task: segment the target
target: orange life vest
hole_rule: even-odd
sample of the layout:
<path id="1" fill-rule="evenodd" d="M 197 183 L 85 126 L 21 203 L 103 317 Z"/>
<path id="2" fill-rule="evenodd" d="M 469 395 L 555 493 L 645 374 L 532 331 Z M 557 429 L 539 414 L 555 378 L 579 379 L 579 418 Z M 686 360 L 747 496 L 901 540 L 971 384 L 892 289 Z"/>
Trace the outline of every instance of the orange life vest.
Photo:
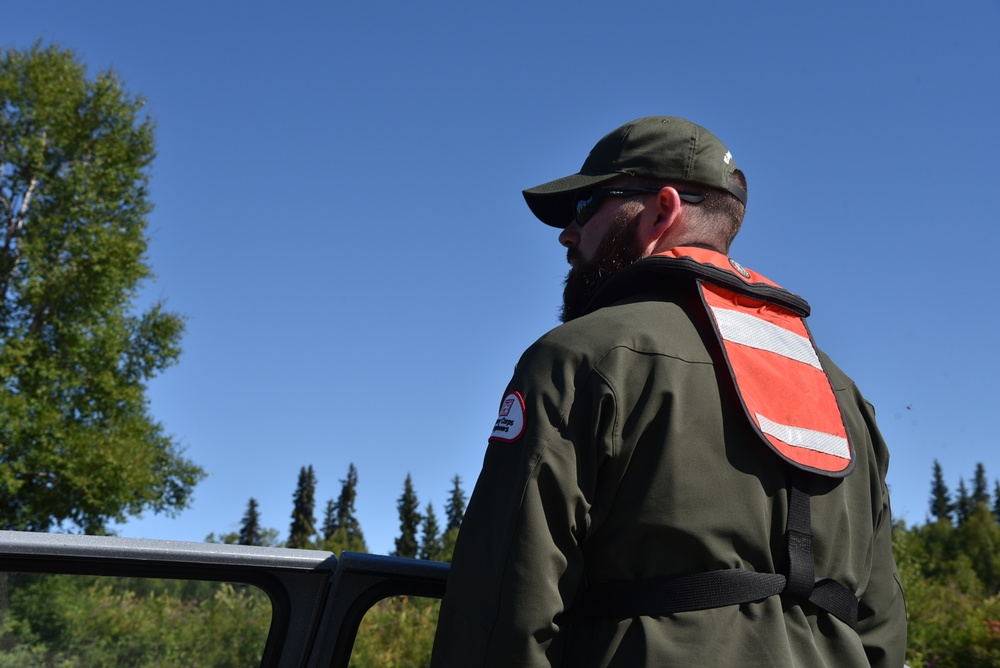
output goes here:
<path id="1" fill-rule="evenodd" d="M 698 247 L 679 247 L 658 255 L 695 262 L 701 269 L 712 268 L 711 275 L 697 278 L 702 299 L 709 314 L 745 412 L 758 435 L 783 459 L 797 468 L 832 477 L 844 477 L 853 470 L 855 452 L 839 405 L 804 318 L 808 313 L 808 305 L 773 282 L 719 253 Z M 728 278 L 724 283 L 717 278 L 720 271 Z"/>

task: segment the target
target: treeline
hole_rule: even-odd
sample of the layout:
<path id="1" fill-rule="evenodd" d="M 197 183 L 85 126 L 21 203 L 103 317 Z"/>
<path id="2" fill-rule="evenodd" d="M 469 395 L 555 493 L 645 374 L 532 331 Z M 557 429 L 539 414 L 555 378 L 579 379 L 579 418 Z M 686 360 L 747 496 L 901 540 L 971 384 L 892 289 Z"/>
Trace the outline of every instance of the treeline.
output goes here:
<path id="1" fill-rule="evenodd" d="M 209 666 L 224 668 L 247 668 L 259 666 L 272 615 L 271 603 L 266 594 L 256 587 L 236 583 L 20 573 L 1 573 L 0 578 L 0 668 L 89 668 L 95 666 L 136 666 L 166 668 Z"/>
<path id="2" fill-rule="evenodd" d="M 908 626 L 907 663 L 912 666 L 932 666 L 936 668 L 972 668 L 1000 666 L 1000 483 L 994 481 L 992 495 L 984 466 L 978 463 L 968 484 L 961 478 L 955 493 L 949 491 L 941 465 L 935 460 L 932 472 L 928 519 L 920 526 L 907 527 L 901 522 L 894 524 L 893 547 L 907 602 Z"/>
<path id="3" fill-rule="evenodd" d="M 278 529 L 262 527 L 258 500 L 250 498 L 238 531 L 220 535 L 210 534 L 205 541 L 234 544 L 328 550 L 338 555 L 344 551 L 367 552 L 368 548 L 355 509 L 359 473 L 351 462 L 345 479 L 340 480 L 341 490 L 337 498 L 326 501 L 321 524 L 317 526 L 315 493 L 317 478 L 312 465 L 301 467 L 293 499 L 291 521 L 287 539 L 282 541 Z M 460 476 L 454 475 L 445 510 L 445 525 L 441 527 L 432 503 L 427 503 L 422 513 L 411 475 L 407 474 L 397 504 L 400 526 L 392 556 L 450 562 L 459 528 L 464 517 L 466 498 Z"/>

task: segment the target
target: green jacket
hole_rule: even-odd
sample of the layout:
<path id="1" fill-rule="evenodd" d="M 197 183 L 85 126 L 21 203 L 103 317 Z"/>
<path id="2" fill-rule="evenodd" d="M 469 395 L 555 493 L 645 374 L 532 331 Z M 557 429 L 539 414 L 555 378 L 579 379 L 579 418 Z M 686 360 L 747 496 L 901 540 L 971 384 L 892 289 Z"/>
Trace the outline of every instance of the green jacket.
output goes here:
<path id="1" fill-rule="evenodd" d="M 780 574 L 786 569 L 787 467 L 753 432 L 740 407 L 692 280 L 666 279 L 648 269 L 661 259 L 649 258 L 621 272 L 601 291 L 589 313 L 547 333 L 524 353 L 504 396 L 517 392 L 524 400 L 523 431 L 517 423 L 514 442 L 491 441 L 460 532 L 435 640 L 433 666 L 740 666 L 879 666 L 902 667 L 906 634 L 904 600 L 891 551 L 889 499 L 885 481 L 889 455 L 870 406 L 847 376 L 823 356 L 857 452 L 855 472 L 841 480 L 815 477 L 811 485 L 815 576 L 832 578 L 850 588 L 860 600 L 857 631 L 813 606 L 773 596 L 762 601 L 706 610 L 593 622 L 568 621 L 565 615 L 585 585 L 733 568 Z"/>

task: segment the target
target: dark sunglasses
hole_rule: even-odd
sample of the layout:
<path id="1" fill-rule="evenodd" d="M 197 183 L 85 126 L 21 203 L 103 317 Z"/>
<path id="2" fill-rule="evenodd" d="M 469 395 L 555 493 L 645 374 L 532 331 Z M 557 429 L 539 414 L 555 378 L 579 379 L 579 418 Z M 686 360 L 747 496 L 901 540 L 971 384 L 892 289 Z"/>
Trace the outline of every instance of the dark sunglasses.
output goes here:
<path id="1" fill-rule="evenodd" d="M 575 220 L 580 228 L 595 214 L 604 199 L 610 197 L 625 197 L 642 193 L 659 193 L 662 188 L 620 187 L 607 187 L 592 190 L 588 198 L 577 201 L 575 212 Z M 691 203 L 699 203 L 705 199 L 707 195 L 678 191 L 679 197 L 684 201 Z"/>

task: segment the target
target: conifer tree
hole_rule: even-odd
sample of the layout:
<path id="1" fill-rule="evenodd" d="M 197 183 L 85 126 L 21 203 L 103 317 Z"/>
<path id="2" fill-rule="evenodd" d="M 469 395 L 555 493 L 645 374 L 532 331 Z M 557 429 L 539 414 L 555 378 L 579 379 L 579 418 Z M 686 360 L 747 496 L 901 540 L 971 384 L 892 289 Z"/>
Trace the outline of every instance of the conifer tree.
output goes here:
<path id="1" fill-rule="evenodd" d="M 996 521 L 1000 522 L 1000 480 L 995 480 L 994 494 L 994 498 L 993 511 Z"/>
<path id="2" fill-rule="evenodd" d="M 418 550 L 417 535 L 421 519 L 417 497 L 413 487 L 411 475 L 407 474 L 404 484 L 404 490 L 397 503 L 400 521 L 400 535 L 395 541 L 396 548 L 393 555 L 408 558 L 415 558 Z"/>
<path id="3" fill-rule="evenodd" d="M 952 521 L 952 513 L 954 509 L 954 505 L 951 500 L 949 491 L 944 481 L 942 469 L 938 461 L 934 460 L 930 505 L 931 514 L 935 520 L 943 520 Z"/>
<path id="4" fill-rule="evenodd" d="M 275 547 L 280 546 L 278 530 L 273 528 L 264 528 L 260 522 L 259 505 L 255 498 L 251 498 L 248 503 L 247 509 L 240 523 L 239 531 L 216 534 L 212 531 L 204 540 L 208 543 L 236 544 L 245 545 Z"/>
<path id="5" fill-rule="evenodd" d="M 348 538 L 353 540 L 358 539 L 363 543 L 363 537 L 360 526 L 355 514 L 355 502 L 357 494 L 358 475 L 355 466 L 350 463 L 347 478 L 341 481 L 342 487 L 336 506 L 336 521 L 339 527 L 344 530 Z"/>
<path id="6" fill-rule="evenodd" d="M 419 558 L 425 560 L 436 561 L 440 559 L 443 549 L 443 543 L 436 517 L 430 501 L 427 505 L 422 525 L 422 540 L 420 549 Z"/>
<path id="7" fill-rule="evenodd" d="M 962 526 L 968 518 L 972 516 L 975 506 L 970 496 L 963 480 L 960 479 L 956 504 L 955 506 L 958 526 Z"/>
<path id="8" fill-rule="evenodd" d="M 453 486 L 449 499 L 446 505 L 447 525 L 442 540 L 442 550 L 439 561 L 451 562 L 457 541 L 460 526 L 464 516 L 466 496 L 461 487 L 461 478 L 456 474 L 452 480 Z"/>
<path id="9" fill-rule="evenodd" d="M 973 482 L 973 488 L 971 500 L 974 509 L 981 505 L 989 508 L 990 502 L 990 494 L 988 488 L 988 482 L 986 477 L 984 465 L 981 462 L 976 465 Z"/>
<path id="10" fill-rule="evenodd" d="M 315 496 L 316 478 L 312 465 L 301 468 L 296 491 L 293 498 L 293 505 L 292 520 L 289 538 L 287 545 L 290 548 L 312 548 L 311 539 L 315 533 Z"/>
<path id="11" fill-rule="evenodd" d="M 262 545 L 262 532 L 260 524 L 260 519 L 258 507 L 258 502 L 252 496 L 249 500 L 246 512 L 242 520 L 239 535 L 239 544 L 244 545 Z"/>
<path id="12" fill-rule="evenodd" d="M 340 494 L 336 502 L 330 500 L 327 505 L 326 516 L 324 523 L 324 535 L 323 548 L 339 554 L 344 551 L 361 552 L 367 552 L 367 546 L 358 520 L 355 514 L 355 500 L 357 495 L 358 473 L 352 462 L 349 467 L 347 478 L 340 481 L 342 485 Z"/>
<path id="13" fill-rule="evenodd" d="M 456 474 L 452 480 L 453 486 L 449 499 L 446 505 L 446 514 L 447 522 L 446 531 L 459 528 L 464 517 L 466 496 L 461 486 L 461 478 Z"/>
<path id="14" fill-rule="evenodd" d="M 336 516 L 336 504 L 333 499 L 329 499 L 326 504 L 323 523 L 322 533 L 324 541 L 328 541 L 334 536 L 337 531 L 338 527 Z"/>

